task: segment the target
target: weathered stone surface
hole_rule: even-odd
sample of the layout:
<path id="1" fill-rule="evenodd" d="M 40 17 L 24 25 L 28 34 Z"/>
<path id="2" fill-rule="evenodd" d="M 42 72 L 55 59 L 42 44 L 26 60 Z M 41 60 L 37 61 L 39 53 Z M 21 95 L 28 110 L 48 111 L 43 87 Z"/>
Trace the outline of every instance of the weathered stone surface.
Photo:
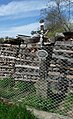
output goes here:
<path id="1" fill-rule="evenodd" d="M 73 118 L 71 118 L 67 116 L 63 116 L 58 114 L 46 112 L 45 111 L 35 110 L 37 109 L 27 107 L 27 110 L 30 110 L 37 118 L 42 119 L 73 119 Z"/>

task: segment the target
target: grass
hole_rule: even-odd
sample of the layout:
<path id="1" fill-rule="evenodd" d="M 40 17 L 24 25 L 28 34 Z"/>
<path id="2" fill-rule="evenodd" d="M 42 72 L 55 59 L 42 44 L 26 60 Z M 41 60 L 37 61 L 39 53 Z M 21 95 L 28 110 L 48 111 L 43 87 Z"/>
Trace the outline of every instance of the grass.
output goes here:
<path id="1" fill-rule="evenodd" d="M 67 115 L 67 112 L 73 109 L 73 94 L 71 93 L 69 93 L 65 98 L 63 101 L 63 102 L 60 103 L 58 108 L 53 112 L 58 113 L 62 115 Z"/>
<path id="2" fill-rule="evenodd" d="M 35 89 L 33 83 L 29 84 L 31 83 L 20 81 L 16 82 L 12 79 L 8 78 L 9 79 L 5 78 L 7 79 L 0 80 L 0 97 L 6 98 L 12 100 L 13 99 L 17 99 L 18 100 L 23 97 L 25 97 L 25 95 L 27 95 L 29 93 L 35 92 Z"/>
<path id="3" fill-rule="evenodd" d="M 0 103 L 0 119 L 38 119 L 28 111 L 26 110 L 25 106 L 19 105 L 14 105 L 10 106 L 1 102 Z"/>
<path id="4" fill-rule="evenodd" d="M 22 102 L 22 105 L 27 105 L 33 107 L 37 109 L 44 110 L 49 112 L 56 113 L 64 115 L 66 115 L 69 110 L 71 110 L 72 107 L 73 109 L 73 94 L 69 93 L 63 100 L 61 103 L 58 103 L 58 100 L 60 99 L 55 100 L 55 98 L 53 99 L 52 100 L 49 96 L 48 99 L 42 99 L 41 97 L 37 97 L 36 94 L 35 88 L 33 84 L 31 84 L 31 85 L 27 83 L 27 84 L 24 82 L 17 82 L 14 86 L 14 81 L 13 83 L 10 79 L 11 85 L 7 80 L 7 84 L 4 84 L 4 81 L 0 81 L 0 97 L 6 98 L 13 101 L 17 103 Z"/>
<path id="5" fill-rule="evenodd" d="M 63 100 L 62 102 L 58 103 L 56 102 L 58 101 L 54 101 L 54 100 L 50 98 L 46 99 L 42 99 L 41 97 L 38 97 L 34 94 L 31 95 L 31 94 L 23 99 L 22 103 L 26 105 L 28 105 L 37 109 L 43 110 L 48 112 L 57 113 L 58 114 L 67 116 L 67 112 L 71 110 L 72 108 L 73 110 L 73 94 L 69 93 Z"/>

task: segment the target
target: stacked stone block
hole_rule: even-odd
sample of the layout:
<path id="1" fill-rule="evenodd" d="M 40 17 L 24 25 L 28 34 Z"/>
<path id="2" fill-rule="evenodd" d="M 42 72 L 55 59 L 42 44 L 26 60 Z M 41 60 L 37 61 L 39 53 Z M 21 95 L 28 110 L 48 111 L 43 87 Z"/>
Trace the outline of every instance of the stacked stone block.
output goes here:
<path id="1" fill-rule="evenodd" d="M 70 39 L 67 41 L 56 41 L 53 52 L 52 57 L 52 59 L 50 63 L 49 73 L 48 71 L 49 76 L 52 80 L 56 80 L 59 81 L 60 77 L 62 79 L 66 79 L 68 82 L 66 82 L 67 84 L 66 84 L 68 87 L 68 85 L 67 85 L 69 83 L 69 88 L 70 87 L 72 87 L 73 83 L 71 83 L 73 80 L 73 41 L 71 41 Z"/>

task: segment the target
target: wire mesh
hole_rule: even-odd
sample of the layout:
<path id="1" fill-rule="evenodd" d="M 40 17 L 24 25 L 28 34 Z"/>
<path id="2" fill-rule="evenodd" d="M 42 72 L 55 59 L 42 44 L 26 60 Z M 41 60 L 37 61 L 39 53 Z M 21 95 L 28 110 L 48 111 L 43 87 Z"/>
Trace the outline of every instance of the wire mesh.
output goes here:
<path id="1" fill-rule="evenodd" d="M 67 40 L 69 41 L 57 41 L 53 44 L 50 44 L 43 47 L 43 50 L 47 50 L 45 51 L 48 52 L 48 56 L 47 58 L 43 60 L 41 59 L 36 55 L 38 50 L 42 50 L 39 48 L 39 44 L 33 44 L 35 45 L 29 44 L 23 44 L 22 46 L 5 44 L 0 44 L 0 100 L 4 99 L 17 103 L 21 102 L 23 104 L 33 107 L 37 109 L 43 110 L 49 112 L 58 114 L 66 116 L 73 118 L 73 41 Z"/>

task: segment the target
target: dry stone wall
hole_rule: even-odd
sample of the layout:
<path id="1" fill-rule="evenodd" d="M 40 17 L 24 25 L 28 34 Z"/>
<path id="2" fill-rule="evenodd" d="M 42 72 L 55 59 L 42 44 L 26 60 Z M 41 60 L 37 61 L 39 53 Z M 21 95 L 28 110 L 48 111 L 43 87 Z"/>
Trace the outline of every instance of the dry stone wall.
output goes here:
<path id="1" fill-rule="evenodd" d="M 39 79 L 39 60 L 37 56 L 36 55 L 36 50 L 34 53 L 34 50 L 36 47 L 38 50 L 38 46 L 36 45 L 35 44 L 34 49 L 32 49 L 31 51 L 32 46 L 30 43 L 29 45 L 23 44 L 23 45 L 19 47 L 18 45 L 1 44 L 0 45 L 0 78 L 3 78 L 11 76 L 15 78 L 17 80 L 24 80 L 28 81 L 33 80 L 34 82 L 38 80 L 36 79 Z M 66 77 L 64 78 L 68 79 L 71 90 L 73 87 L 73 41 L 71 40 L 67 40 L 69 41 L 56 41 L 54 47 L 53 45 L 53 50 L 52 57 L 50 62 L 50 66 L 49 68 L 48 61 L 47 62 L 48 70 L 48 74 L 50 78 L 49 77 L 50 82 L 54 82 L 56 83 L 60 77 Z"/>
<path id="2" fill-rule="evenodd" d="M 50 63 L 49 73 L 48 73 L 50 78 L 53 80 L 57 81 L 58 80 L 61 78 L 63 78 L 67 79 L 68 82 L 69 80 L 69 85 L 72 90 L 73 84 L 73 41 L 69 40 L 67 41 L 56 41 L 55 45 L 54 46 L 52 57 L 52 59 Z"/>
<path id="3" fill-rule="evenodd" d="M 38 68 L 39 63 L 37 58 L 34 53 L 30 52 L 30 49 L 26 47 L 25 43 L 23 46 L 25 47 L 22 47 L 21 45 L 21 47 L 17 45 L 4 44 L 0 44 L 0 78 L 4 78 L 9 77 L 11 76 L 17 80 L 27 80 L 25 81 L 30 80 L 31 80 L 35 81 L 38 77 L 39 79 Z"/>

